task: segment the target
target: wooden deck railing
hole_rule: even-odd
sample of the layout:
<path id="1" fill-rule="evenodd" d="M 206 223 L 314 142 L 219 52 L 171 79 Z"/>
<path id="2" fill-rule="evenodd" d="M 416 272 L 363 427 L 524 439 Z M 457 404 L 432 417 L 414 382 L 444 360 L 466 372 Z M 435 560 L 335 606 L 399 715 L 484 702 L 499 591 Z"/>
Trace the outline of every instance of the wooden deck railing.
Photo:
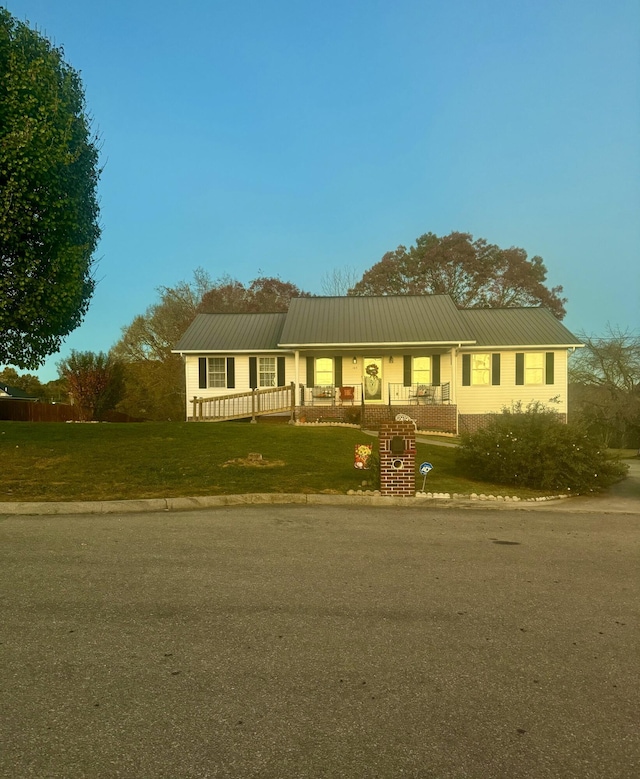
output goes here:
<path id="1" fill-rule="evenodd" d="M 260 389 L 256 389 L 246 392 L 207 398 L 195 397 L 191 401 L 193 409 L 191 420 L 196 421 L 223 421 L 250 417 L 253 422 L 259 416 L 290 411 L 293 420 L 295 411 L 295 387 L 292 382 L 289 386 Z"/>

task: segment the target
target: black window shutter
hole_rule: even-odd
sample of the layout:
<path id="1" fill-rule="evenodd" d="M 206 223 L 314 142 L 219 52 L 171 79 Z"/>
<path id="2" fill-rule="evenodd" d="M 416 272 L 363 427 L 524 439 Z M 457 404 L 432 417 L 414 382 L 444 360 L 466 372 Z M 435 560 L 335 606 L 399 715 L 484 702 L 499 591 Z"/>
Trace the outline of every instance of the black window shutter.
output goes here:
<path id="1" fill-rule="evenodd" d="M 433 386 L 440 386 L 441 382 L 440 374 L 441 362 L 441 355 L 432 355 L 432 382 L 431 382 Z"/>
<path id="2" fill-rule="evenodd" d="M 405 387 L 410 387 L 412 383 L 412 357 L 409 355 L 405 355 L 403 359 L 404 359 L 404 371 L 403 382 Z"/>
<path id="3" fill-rule="evenodd" d="M 545 382 L 548 386 L 554 384 L 554 352 L 546 352 L 546 363 Z"/>
<path id="4" fill-rule="evenodd" d="M 281 387 L 285 386 L 285 356 L 277 356 L 277 386 Z"/>
<path id="5" fill-rule="evenodd" d="M 199 388 L 202 389 L 207 388 L 207 358 L 201 357 L 199 360 Z"/>
<path id="6" fill-rule="evenodd" d="M 257 368 L 257 357 L 249 357 L 249 383 L 251 389 L 256 389 L 258 385 Z"/>
<path id="7" fill-rule="evenodd" d="M 462 386 L 470 386 L 471 382 L 471 363 L 469 354 L 462 354 Z"/>
<path id="8" fill-rule="evenodd" d="M 524 353 L 516 353 L 515 372 L 515 381 L 516 385 L 524 385 Z"/>
<path id="9" fill-rule="evenodd" d="M 342 368 L 342 356 L 336 356 L 334 359 L 334 385 L 338 387 L 342 387 L 343 383 Z"/>
<path id="10" fill-rule="evenodd" d="M 226 361 L 226 368 L 227 380 L 226 384 L 227 388 L 235 388 L 235 357 L 228 357 Z"/>
<path id="11" fill-rule="evenodd" d="M 309 387 L 313 387 L 315 384 L 315 359 L 311 356 L 307 356 L 306 361 L 306 385 Z"/>
<path id="12" fill-rule="evenodd" d="M 501 361 L 499 352 L 492 354 L 492 360 L 491 383 L 496 386 L 500 384 L 501 380 L 500 373 Z"/>

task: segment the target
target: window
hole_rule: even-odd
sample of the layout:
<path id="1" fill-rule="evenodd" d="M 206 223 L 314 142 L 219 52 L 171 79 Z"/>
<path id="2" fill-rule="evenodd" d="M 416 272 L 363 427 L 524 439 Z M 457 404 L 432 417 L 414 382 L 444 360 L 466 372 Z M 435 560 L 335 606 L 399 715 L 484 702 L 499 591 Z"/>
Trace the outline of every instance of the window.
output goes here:
<path id="1" fill-rule="evenodd" d="M 329 357 L 324 357 L 315 359 L 315 386 L 328 386 L 333 385 L 333 372 L 334 360 Z"/>
<path id="2" fill-rule="evenodd" d="M 420 385 L 431 385 L 431 357 L 413 357 L 413 383 Z"/>
<path id="3" fill-rule="evenodd" d="M 544 380 L 544 357 L 543 353 L 525 353 L 524 358 L 524 377 L 526 385 L 530 385 L 543 384 Z"/>
<path id="4" fill-rule="evenodd" d="M 527 352 L 525 353 L 516 353 L 515 358 L 515 381 L 516 385 L 553 385 L 555 381 L 554 358 L 554 352 Z"/>
<path id="5" fill-rule="evenodd" d="M 259 357 L 259 387 L 276 387 L 276 357 Z"/>
<path id="6" fill-rule="evenodd" d="M 235 388 L 235 357 L 215 357 L 211 358 L 201 357 L 198 360 L 198 385 L 200 389 L 213 388 Z"/>
<path id="7" fill-rule="evenodd" d="M 226 359 L 222 357 L 216 357 L 214 358 L 208 358 L 208 387 L 226 387 Z"/>
<path id="8" fill-rule="evenodd" d="M 471 354 L 471 384 L 479 386 L 488 386 L 490 383 L 490 377 L 491 359 L 489 354 Z"/>
<path id="9" fill-rule="evenodd" d="M 482 354 L 462 354 L 462 386 L 469 386 L 473 385 L 478 386 L 499 386 L 501 382 L 501 357 L 500 353 Z"/>

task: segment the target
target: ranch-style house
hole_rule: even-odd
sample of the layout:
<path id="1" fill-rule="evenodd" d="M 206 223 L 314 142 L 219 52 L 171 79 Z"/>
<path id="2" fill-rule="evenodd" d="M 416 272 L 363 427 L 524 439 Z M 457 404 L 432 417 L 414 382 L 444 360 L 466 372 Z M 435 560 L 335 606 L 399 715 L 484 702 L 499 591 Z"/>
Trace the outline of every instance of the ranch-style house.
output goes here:
<path id="1" fill-rule="evenodd" d="M 299 422 L 330 421 L 358 422 L 372 428 L 402 412 L 414 419 L 420 429 L 452 433 L 478 429 L 492 415 L 506 407 L 538 401 L 553 408 L 566 420 L 568 353 L 583 344 L 545 308 L 458 309 L 448 295 L 427 296 L 317 297 L 293 299 L 287 313 L 223 314 L 198 314 L 173 350 L 184 358 L 186 387 L 186 416 L 188 420 L 217 420 L 257 416 L 287 410 Z"/>

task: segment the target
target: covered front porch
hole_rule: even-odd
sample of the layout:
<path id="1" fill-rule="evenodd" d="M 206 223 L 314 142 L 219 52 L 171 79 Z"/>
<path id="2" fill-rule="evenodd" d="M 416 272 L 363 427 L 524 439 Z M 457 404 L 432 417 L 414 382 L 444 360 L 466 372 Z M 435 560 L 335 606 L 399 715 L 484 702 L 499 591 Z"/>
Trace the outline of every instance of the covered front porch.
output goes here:
<path id="1" fill-rule="evenodd" d="M 423 383 L 406 385 L 403 383 L 389 382 L 373 397 L 369 397 L 364 383 L 337 386 L 333 384 L 309 385 L 301 385 L 299 393 L 299 406 L 349 406 L 362 405 L 370 403 L 407 406 L 433 404 L 447 404 L 451 403 L 450 382 L 436 385 Z"/>

